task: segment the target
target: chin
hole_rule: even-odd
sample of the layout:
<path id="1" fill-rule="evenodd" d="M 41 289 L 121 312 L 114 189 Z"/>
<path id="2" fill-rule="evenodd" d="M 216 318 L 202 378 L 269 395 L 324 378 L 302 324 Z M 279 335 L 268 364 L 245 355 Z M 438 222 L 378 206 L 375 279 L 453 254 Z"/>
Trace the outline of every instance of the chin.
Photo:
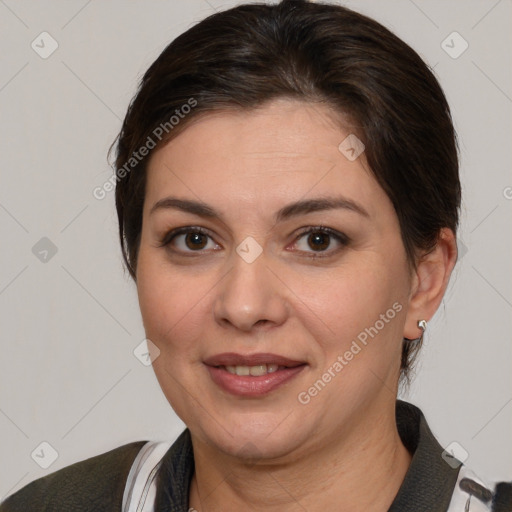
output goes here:
<path id="1" fill-rule="evenodd" d="M 200 429 L 202 431 L 200 437 L 219 450 L 229 455 L 255 462 L 259 459 L 274 459 L 283 457 L 301 447 L 310 436 L 306 433 L 307 428 L 302 420 L 299 425 L 293 425 L 293 413 L 287 415 L 280 414 L 244 412 L 246 413 L 234 413 L 226 420 L 222 426 L 218 424 L 212 425 L 212 421 L 206 420 Z"/>

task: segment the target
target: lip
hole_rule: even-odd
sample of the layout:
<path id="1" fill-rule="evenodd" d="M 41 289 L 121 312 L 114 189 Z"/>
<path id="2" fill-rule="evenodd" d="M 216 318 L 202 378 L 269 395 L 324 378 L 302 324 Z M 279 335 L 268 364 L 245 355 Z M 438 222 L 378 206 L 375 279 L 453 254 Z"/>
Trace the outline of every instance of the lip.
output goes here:
<path id="1" fill-rule="evenodd" d="M 295 377 L 306 367 L 307 363 L 290 359 L 276 354 L 264 353 L 245 355 L 233 353 L 223 353 L 208 358 L 204 362 L 214 383 L 230 394 L 243 397 L 259 397 L 267 395 Z M 276 364 L 279 368 L 274 372 L 259 376 L 241 376 L 230 373 L 223 367 L 228 366 L 255 366 L 260 364 Z"/>
<path id="2" fill-rule="evenodd" d="M 264 364 L 274 364 L 291 368 L 306 364 L 304 361 L 293 360 L 282 356 L 270 353 L 260 353 L 244 355 L 235 353 L 221 353 L 208 358 L 203 362 L 208 366 L 214 367 L 221 366 L 254 366 Z"/>

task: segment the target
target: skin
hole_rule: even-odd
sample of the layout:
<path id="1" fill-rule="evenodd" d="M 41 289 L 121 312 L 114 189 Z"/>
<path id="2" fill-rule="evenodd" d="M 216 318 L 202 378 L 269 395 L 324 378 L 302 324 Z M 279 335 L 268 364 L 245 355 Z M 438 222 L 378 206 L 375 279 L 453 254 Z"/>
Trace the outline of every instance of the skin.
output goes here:
<path id="1" fill-rule="evenodd" d="M 414 272 L 408 264 L 395 209 L 368 169 L 363 154 L 352 163 L 337 148 L 350 132 L 327 106 L 280 98 L 254 110 L 211 113 L 189 124 L 180 134 L 154 153 L 149 161 L 142 233 L 136 273 L 137 289 L 146 335 L 161 352 L 152 364 L 161 388 L 173 408 L 191 431 L 196 470 L 190 490 L 190 506 L 200 511 L 242 510 L 291 511 L 299 510 L 384 511 L 390 507 L 412 459 L 400 440 L 394 420 L 402 338 L 419 337 L 418 319 L 429 320 L 438 308 L 456 260 L 456 246 L 453 232 L 443 228 L 437 247 L 420 261 Z M 213 382 L 203 360 L 222 351 L 246 354 L 269 352 L 308 363 L 302 373 L 264 397 L 243 398 L 226 393 Z M 309 389 L 366 328 L 373 325 L 397 302 L 403 307 L 308 404 L 299 403 L 298 394 Z M 345 208 L 307 213 L 276 223 L 273 214 L 294 201 L 338 195 L 358 203 L 369 216 Z M 221 213 L 222 219 L 208 218 L 170 208 L 151 209 L 158 201 L 169 196 L 204 202 Z M 301 234 L 301 228 L 325 226 L 350 237 L 345 246 L 329 235 L 317 241 Z M 173 228 L 203 227 L 209 235 L 187 242 L 186 235 L 179 235 L 166 247 L 160 243 Z M 235 251 L 245 237 L 253 237 L 263 252 L 250 264 Z"/>

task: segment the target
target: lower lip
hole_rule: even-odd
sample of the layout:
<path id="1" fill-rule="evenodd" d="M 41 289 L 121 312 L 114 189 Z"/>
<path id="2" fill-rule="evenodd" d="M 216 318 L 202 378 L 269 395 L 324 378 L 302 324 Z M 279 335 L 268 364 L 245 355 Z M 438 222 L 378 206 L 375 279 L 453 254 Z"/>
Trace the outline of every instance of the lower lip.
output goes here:
<path id="1" fill-rule="evenodd" d="M 233 374 L 222 368 L 217 367 L 207 366 L 213 381 L 224 390 L 234 395 L 248 397 L 258 397 L 269 393 L 295 377 L 304 369 L 306 365 L 301 365 L 296 367 L 290 368 L 278 369 L 277 371 L 260 376 L 241 376 Z"/>

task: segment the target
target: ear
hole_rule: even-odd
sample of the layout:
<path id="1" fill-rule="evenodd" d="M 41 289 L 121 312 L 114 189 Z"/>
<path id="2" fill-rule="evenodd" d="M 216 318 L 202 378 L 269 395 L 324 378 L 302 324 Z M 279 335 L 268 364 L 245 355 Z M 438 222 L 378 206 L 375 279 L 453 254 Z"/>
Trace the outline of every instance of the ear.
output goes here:
<path id="1" fill-rule="evenodd" d="M 413 275 L 409 304 L 404 329 L 404 337 L 410 339 L 418 338 L 423 331 L 417 326 L 420 319 L 428 321 L 433 317 L 441 302 L 449 282 L 450 276 L 457 259 L 457 248 L 455 235 L 450 228 L 441 228 L 436 247 L 430 252 L 422 256 Z"/>

